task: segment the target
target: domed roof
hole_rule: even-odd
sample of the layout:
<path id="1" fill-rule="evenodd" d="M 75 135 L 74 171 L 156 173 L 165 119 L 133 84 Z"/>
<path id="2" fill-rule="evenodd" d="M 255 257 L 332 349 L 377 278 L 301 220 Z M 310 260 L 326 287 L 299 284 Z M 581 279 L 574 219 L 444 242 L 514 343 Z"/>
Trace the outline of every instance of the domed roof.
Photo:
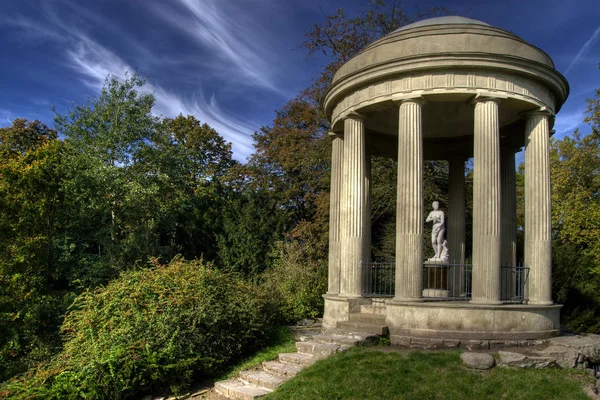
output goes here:
<path id="1" fill-rule="evenodd" d="M 456 16 L 446 16 L 422 20 L 402 27 L 368 45 L 339 68 L 323 98 L 323 105 L 326 115 L 338 118 L 341 112 L 350 110 L 348 104 L 353 104 L 356 109 L 388 100 L 395 95 L 419 90 L 440 95 L 449 92 L 463 92 L 471 95 L 478 90 L 502 91 L 507 96 L 529 99 L 549 107 L 553 112 L 557 112 L 568 96 L 569 89 L 567 80 L 555 69 L 552 59 L 542 50 L 510 32 L 474 19 Z M 545 96 L 542 101 L 538 96 Z"/>
<path id="2" fill-rule="evenodd" d="M 415 22 L 404 26 L 394 31 L 397 32 L 414 28 L 433 25 L 452 24 L 472 24 L 479 25 L 490 26 L 490 25 L 482 21 L 477 20 L 469 18 L 457 16 L 446 16 L 440 17 L 431 18 Z"/>
<path id="3" fill-rule="evenodd" d="M 402 27 L 368 45 L 358 54 L 339 69 L 333 79 L 333 84 L 341 80 L 366 70 L 396 62 L 413 64 L 420 60 L 445 59 L 448 67 L 454 64 L 462 64 L 464 60 L 458 60 L 465 57 L 503 58 L 508 66 L 518 59 L 530 63 L 542 64 L 550 68 L 554 69 L 553 61 L 544 51 L 530 44 L 511 32 L 492 26 L 484 22 L 469 18 L 454 16 L 446 16 L 422 20 Z"/>

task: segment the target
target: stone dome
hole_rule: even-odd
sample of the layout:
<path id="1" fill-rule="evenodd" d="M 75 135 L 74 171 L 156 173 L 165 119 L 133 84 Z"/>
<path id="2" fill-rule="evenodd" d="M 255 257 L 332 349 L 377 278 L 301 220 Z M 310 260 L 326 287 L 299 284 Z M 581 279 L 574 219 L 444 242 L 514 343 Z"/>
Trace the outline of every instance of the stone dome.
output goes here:
<path id="1" fill-rule="evenodd" d="M 440 17 L 431 18 L 415 22 L 404 26 L 394 31 L 396 32 L 409 29 L 418 27 L 434 25 L 451 24 L 472 24 L 490 26 L 490 25 L 482 21 L 477 20 L 469 18 L 457 16 L 446 16 Z"/>
<path id="2" fill-rule="evenodd" d="M 532 88 L 537 85 L 547 88 L 552 104 L 546 104 L 555 114 L 567 98 L 569 90 L 567 80 L 555 70 L 553 61 L 545 52 L 512 33 L 477 20 L 455 16 L 446 16 L 419 21 L 405 26 L 373 42 L 342 66 L 335 74 L 330 88 L 324 96 L 323 105 L 327 116 L 335 118 L 333 110 L 341 99 L 354 91 L 377 82 L 422 74 L 429 74 L 433 76 L 444 71 L 452 71 L 456 74 L 474 69 L 500 75 L 510 74 L 518 85 L 521 78 L 533 83 Z"/>

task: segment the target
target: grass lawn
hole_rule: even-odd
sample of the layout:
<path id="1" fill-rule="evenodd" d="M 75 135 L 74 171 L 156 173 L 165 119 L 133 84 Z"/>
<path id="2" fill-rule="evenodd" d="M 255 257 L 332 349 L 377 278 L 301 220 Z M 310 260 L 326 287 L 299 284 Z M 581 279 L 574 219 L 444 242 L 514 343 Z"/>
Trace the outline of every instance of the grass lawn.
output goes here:
<path id="1" fill-rule="evenodd" d="M 412 352 L 407 355 L 383 351 L 376 348 L 355 348 L 320 361 L 306 369 L 265 398 L 269 400 L 282 399 L 358 399 L 362 400 L 371 399 L 451 399 L 464 400 L 479 399 L 588 400 L 581 387 L 586 383 L 592 382 L 593 378 L 578 371 L 559 369 L 545 369 L 541 370 L 496 368 L 486 372 L 473 372 L 462 365 L 458 352 L 440 352 L 434 353 Z"/>

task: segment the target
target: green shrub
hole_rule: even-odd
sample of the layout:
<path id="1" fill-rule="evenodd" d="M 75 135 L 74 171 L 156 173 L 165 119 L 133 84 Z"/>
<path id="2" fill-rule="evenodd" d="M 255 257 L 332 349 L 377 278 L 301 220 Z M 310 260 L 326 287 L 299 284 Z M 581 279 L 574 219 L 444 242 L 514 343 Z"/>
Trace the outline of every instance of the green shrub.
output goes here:
<path id="1" fill-rule="evenodd" d="M 68 399 L 73 398 L 105 398 L 118 399 L 169 387 L 176 394 L 187 388 L 194 373 L 212 374 L 233 358 L 255 347 L 266 326 L 260 299 L 254 287 L 232 275 L 217 271 L 199 261 L 187 262 L 177 259 L 166 265 L 157 265 L 153 268 L 126 272 L 105 287 L 83 293 L 75 301 L 62 326 L 65 339 L 63 352 L 50 363 L 20 379 L 9 382 L 5 395 L 20 398 Z"/>
<path id="2" fill-rule="evenodd" d="M 311 256 L 309 245 L 299 241 L 276 243 L 274 265 L 263 273 L 263 282 L 261 286 L 261 291 L 265 299 L 278 314 L 281 321 L 286 323 L 295 322 L 303 318 L 312 318 L 322 315 L 324 303 L 322 295 L 327 291 L 327 261 Z"/>

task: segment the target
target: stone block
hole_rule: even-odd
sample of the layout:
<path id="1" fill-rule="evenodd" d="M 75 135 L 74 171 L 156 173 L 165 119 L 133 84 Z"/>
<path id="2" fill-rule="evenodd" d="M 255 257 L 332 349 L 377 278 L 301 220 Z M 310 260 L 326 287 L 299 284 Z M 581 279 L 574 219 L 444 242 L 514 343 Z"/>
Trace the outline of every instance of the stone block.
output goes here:
<path id="1" fill-rule="evenodd" d="M 466 352 L 462 353 L 460 357 L 463 363 L 468 367 L 472 369 L 483 370 L 487 370 L 493 367 L 495 363 L 494 358 L 490 354 L 484 353 L 480 353 Z"/>
<path id="2" fill-rule="evenodd" d="M 263 366 L 264 370 L 268 372 L 279 376 L 286 377 L 292 377 L 299 373 L 305 366 L 299 365 L 294 365 L 282 363 L 278 361 L 264 361 Z"/>
<path id="3" fill-rule="evenodd" d="M 522 368 L 546 368 L 553 367 L 557 366 L 556 359 L 551 357 L 529 356 L 520 353 L 500 351 L 499 354 L 499 365 L 511 367 Z"/>
<path id="4" fill-rule="evenodd" d="M 255 370 L 251 370 L 249 371 L 242 371 L 240 374 L 240 379 L 246 382 L 251 383 L 259 387 L 265 388 L 273 390 L 279 386 L 287 380 L 287 378 L 271 374 L 265 371 Z"/>
<path id="5" fill-rule="evenodd" d="M 572 368 L 586 361 L 594 363 L 600 363 L 600 335 L 587 335 L 577 335 L 556 337 L 547 340 L 548 347 L 535 351 L 536 355 L 544 357 L 553 357 L 562 368 Z"/>

